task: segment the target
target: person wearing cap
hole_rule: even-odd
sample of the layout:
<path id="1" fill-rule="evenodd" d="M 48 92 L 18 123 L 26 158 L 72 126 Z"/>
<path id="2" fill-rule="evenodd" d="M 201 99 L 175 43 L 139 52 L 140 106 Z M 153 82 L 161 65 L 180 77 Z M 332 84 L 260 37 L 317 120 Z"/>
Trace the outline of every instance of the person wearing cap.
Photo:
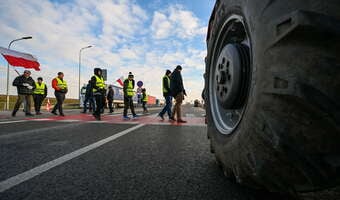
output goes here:
<path id="1" fill-rule="evenodd" d="M 46 97 L 47 95 L 47 87 L 45 83 L 43 83 L 43 81 L 42 77 L 38 77 L 36 82 L 35 85 L 36 86 L 33 92 L 33 96 L 35 111 L 37 115 L 41 115 L 42 113 L 41 114 L 40 110 L 42 103 Z"/>
<path id="2" fill-rule="evenodd" d="M 25 70 L 23 74 L 15 78 L 12 85 L 17 87 L 18 97 L 16 103 L 12 112 L 12 116 L 15 117 L 18 110 L 20 106 L 24 101 L 26 102 L 25 111 L 25 115 L 28 116 L 33 116 L 30 111 L 31 111 L 31 101 L 33 92 L 35 88 L 36 87 L 35 82 L 31 76 L 30 77 L 31 73 L 29 70 Z"/>
<path id="3" fill-rule="evenodd" d="M 148 110 L 146 106 L 148 101 L 148 95 L 146 94 L 146 90 L 144 87 L 142 90 L 142 100 L 141 98 L 142 102 L 143 112 L 144 114 L 149 112 L 148 111 Z"/>
<path id="4" fill-rule="evenodd" d="M 123 86 L 124 96 L 124 109 L 123 118 L 127 120 L 130 119 L 127 115 L 128 109 L 130 108 L 134 119 L 135 118 L 137 117 L 137 116 L 134 110 L 133 100 L 134 92 L 135 81 L 134 80 L 134 76 L 130 71 L 128 77 L 128 78 L 124 80 Z"/>
<path id="5" fill-rule="evenodd" d="M 182 76 L 181 74 L 182 68 L 180 65 L 178 65 L 173 72 L 170 79 L 170 88 L 172 95 L 175 99 L 176 102 L 173 109 L 172 114 L 172 120 L 175 120 L 175 114 L 177 114 L 177 122 L 181 123 L 185 123 L 187 122 L 183 120 L 181 116 L 181 105 L 184 99 L 184 94 L 186 97 L 186 92 L 184 88 Z"/>
<path id="6" fill-rule="evenodd" d="M 114 95 L 114 91 L 112 86 L 110 85 L 108 88 L 107 98 L 109 110 L 109 113 L 113 113 L 114 111 L 113 105 Z"/>
<path id="7" fill-rule="evenodd" d="M 57 115 L 56 111 L 58 110 L 60 116 L 65 116 L 63 112 L 63 103 L 65 99 L 66 93 L 68 92 L 68 88 L 67 83 L 64 79 L 64 75 L 63 72 L 58 72 L 58 76 L 52 80 L 52 86 L 55 90 L 55 95 L 57 102 L 53 109 L 51 113 L 55 115 Z"/>
<path id="8" fill-rule="evenodd" d="M 169 118 L 169 120 L 171 120 L 173 119 L 171 114 L 172 102 L 172 98 L 170 88 L 170 80 L 171 72 L 170 70 L 166 70 L 166 72 L 162 80 L 162 87 L 163 95 L 165 99 L 165 105 L 161 112 L 160 112 L 158 116 L 163 120 L 164 120 L 164 114 L 167 113 Z"/>
<path id="9" fill-rule="evenodd" d="M 96 108 L 93 114 L 93 115 L 97 120 L 101 120 L 101 111 L 103 107 L 104 102 L 102 102 L 106 92 L 105 89 L 105 84 L 104 79 L 102 75 L 102 70 L 99 68 L 95 68 L 94 70 L 94 74 L 91 78 L 91 84 L 93 95 L 95 98 L 96 104 Z"/>

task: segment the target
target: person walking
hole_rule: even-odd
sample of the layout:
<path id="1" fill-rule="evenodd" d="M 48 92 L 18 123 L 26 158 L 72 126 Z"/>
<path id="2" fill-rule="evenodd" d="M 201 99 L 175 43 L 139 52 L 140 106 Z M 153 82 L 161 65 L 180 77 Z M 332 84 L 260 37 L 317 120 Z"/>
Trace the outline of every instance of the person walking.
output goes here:
<path id="1" fill-rule="evenodd" d="M 142 101 L 143 113 L 145 113 L 143 114 L 148 113 L 148 110 L 146 106 L 148 101 L 148 95 L 146 94 L 146 90 L 144 87 L 142 90 Z"/>
<path id="2" fill-rule="evenodd" d="M 170 89 L 173 97 L 174 97 L 176 102 L 173 109 L 172 113 L 172 117 L 173 121 L 176 113 L 177 115 L 177 122 L 181 123 L 185 123 L 187 122 L 183 120 L 181 116 L 181 105 L 184 99 L 184 94 L 186 97 L 186 92 L 184 88 L 182 76 L 181 74 L 182 68 L 180 65 L 178 65 L 173 72 L 170 79 Z"/>
<path id="3" fill-rule="evenodd" d="M 85 98 L 83 108 L 84 106 L 83 112 L 81 113 L 86 113 L 87 111 L 87 105 L 89 102 L 89 112 L 91 112 L 91 109 L 94 113 L 95 109 L 95 103 L 93 95 L 93 93 L 91 85 L 91 80 L 89 80 L 87 86 L 86 84 Z"/>
<path id="4" fill-rule="evenodd" d="M 38 77 L 36 82 L 35 85 L 36 86 L 34 90 L 33 95 L 34 104 L 36 115 L 41 115 L 42 113 L 41 114 L 40 110 L 42 103 L 46 97 L 47 95 L 47 87 L 45 83 L 43 83 L 43 79 L 42 77 Z"/>
<path id="5" fill-rule="evenodd" d="M 62 72 L 58 72 L 57 77 L 52 80 L 52 86 L 55 90 L 54 95 L 55 93 L 56 100 L 57 102 L 53 109 L 51 113 L 55 115 L 57 115 L 57 110 L 59 111 L 59 115 L 61 116 L 65 116 L 63 112 L 63 103 L 65 99 L 66 93 L 68 92 L 68 88 L 67 83 L 64 79 L 64 73 Z"/>
<path id="6" fill-rule="evenodd" d="M 129 108 L 130 108 L 134 119 L 135 118 L 137 117 L 137 116 L 134 110 L 133 100 L 134 92 L 133 90 L 135 85 L 134 76 L 130 71 L 128 77 L 128 78 L 124 80 L 123 86 L 124 96 L 124 109 L 123 118 L 127 120 L 130 119 L 127 115 L 127 112 Z"/>
<path id="7" fill-rule="evenodd" d="M 33 116 L 33 114 L 31 114 L 31 102 L 33 91 L 35 88 L 36 87 L 35 82 L 31 76 L 30 78 L 31 73 L 29 70 L 25 70 L 23 74 L 15 78 L 12 85 L 17 87 L 18 97 L 16 103 L 12 112 L 12 116 L 15 117 L 18 110 L 21 104 L 25 101 L 25 115 L 28 116 Z"/>
<path id="8" fill-rule="evenodd" d="M 172 106 L 172 98 L 170 88 L 170 80 L 171 72 L 170 70 L 166 70 L 166 72 L 162 80 L 162 87 L 163 95 L 165 98 L 165 105 L 161 112 L 160 112 L 158 116 L 163 120 L 164 120 L 164 114 L 167 113 L 169 118 L 169 120 L 174 120 L 172 116 L 171 110 Z"/>
<path id="9" fill-rule="evenodd" d="M 114 97 L 114 91 L 112 86 L 110 85 L 108 88 L 107 98 L 109 110 L 109 113 L 113 113 L 114 111 L 113 103 Z"/>
<path id="10" fill-rule="evenodd" d="M 101 111 L 103 108 L 103 104 L 104 104 L 103 100 L 103 96 L 105 96 L 105 83 L 104 79 L 102 75 L 102 70 L 99 68 L 95 68 L 94 70 L 94 74 L 91 79 L 91 85 L 94 98 L 95 96 L 96 105 L 96 109 L 93 114 L 93 115 L 97 120 L 101 120 Z"/>

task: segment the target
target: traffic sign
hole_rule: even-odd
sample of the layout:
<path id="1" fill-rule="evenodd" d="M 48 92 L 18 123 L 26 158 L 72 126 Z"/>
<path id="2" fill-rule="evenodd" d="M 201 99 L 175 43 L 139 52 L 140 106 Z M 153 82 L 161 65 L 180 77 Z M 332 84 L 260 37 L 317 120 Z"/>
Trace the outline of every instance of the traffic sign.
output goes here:
<path id="1" fill-rule="evenodd" d="M 142 81 L 138 81 L 137 84 L 137 85 L 140 89 L 143 85 L 143 82 Z"/>

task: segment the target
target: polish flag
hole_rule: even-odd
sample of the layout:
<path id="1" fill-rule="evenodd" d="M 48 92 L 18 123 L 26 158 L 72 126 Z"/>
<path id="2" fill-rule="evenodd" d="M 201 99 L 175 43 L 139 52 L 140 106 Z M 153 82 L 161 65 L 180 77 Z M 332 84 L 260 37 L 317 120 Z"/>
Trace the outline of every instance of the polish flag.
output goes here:
<path id="1" fill-rule="evenodd" d="M 35 69 L 36 71 L 40 71 L 39 65 L 40 67 L 40 65 L 38 61 L 35 57 L 30 54 L 20 52 L 12 50 L 6 48 L 0 47 L 0 52 L 10 65 L 18 67 L 21 67 Z"/>
<path id="2" fill-rule="evenodd" d="M 122 75 L 120 78 L 116 80 L 122 87 L 124 86 L 123 81 L 124 81 L 124 77 Z"/>

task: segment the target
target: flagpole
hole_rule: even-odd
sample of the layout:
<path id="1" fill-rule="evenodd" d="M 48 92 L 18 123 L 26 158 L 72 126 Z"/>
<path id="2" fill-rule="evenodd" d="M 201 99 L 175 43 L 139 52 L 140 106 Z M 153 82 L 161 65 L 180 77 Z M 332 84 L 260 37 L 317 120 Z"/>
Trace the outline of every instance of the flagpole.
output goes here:
<path id="1" fill-rule="evenodd" d="M 7 65 L 7 83 L 6 98 L 6 110 L 9 110 L 9 62 Z M 8 48 L 9 50 L 12 44 L 13 43 L 20 40 L 32 39 L 32 37 L 30 36 L 26 36 L 28 37 L 24 37 L 13 40 L 9 43 Z M 19 75 L 20 75 L 16 70 L 15 70 L 18 74 Z"/>

